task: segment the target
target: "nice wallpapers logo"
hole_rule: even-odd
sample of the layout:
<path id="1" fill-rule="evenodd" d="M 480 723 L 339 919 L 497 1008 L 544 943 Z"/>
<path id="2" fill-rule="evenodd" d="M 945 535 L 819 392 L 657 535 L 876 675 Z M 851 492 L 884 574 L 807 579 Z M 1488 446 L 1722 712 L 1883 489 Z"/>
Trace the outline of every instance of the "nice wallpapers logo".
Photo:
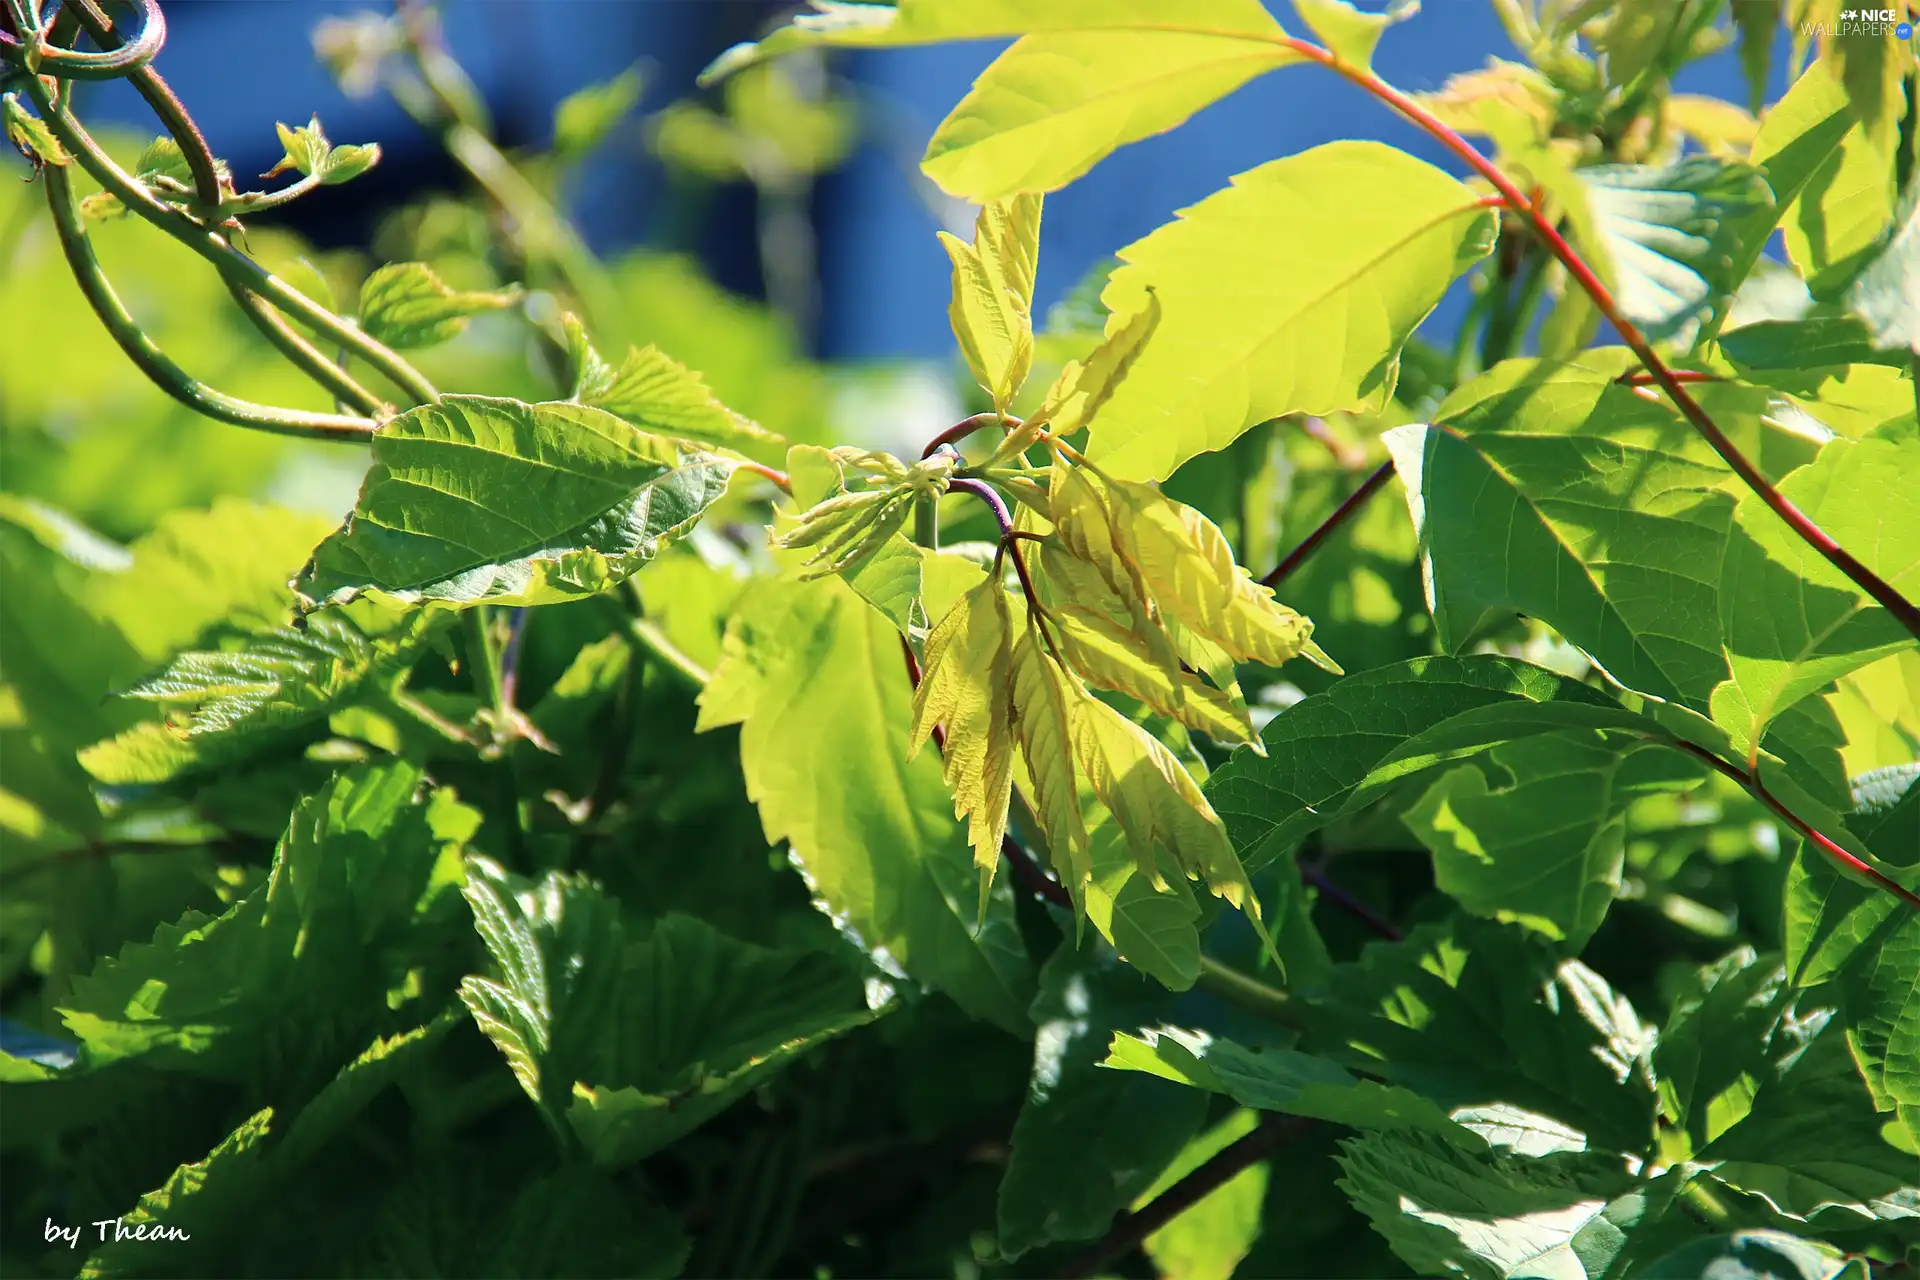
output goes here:
<path id="1" fill-rule="evenodd" d="M 1891 30 L 1899 40 L 1909 40 L 1913 34 L 1913 25 L 1904 10 L 1899 8 L 1857 8 L 1840 10 L 1837 22 L 1806 22 L 1801 24 L 1801 35 L 1806 36 L 1880 36 Z"/>

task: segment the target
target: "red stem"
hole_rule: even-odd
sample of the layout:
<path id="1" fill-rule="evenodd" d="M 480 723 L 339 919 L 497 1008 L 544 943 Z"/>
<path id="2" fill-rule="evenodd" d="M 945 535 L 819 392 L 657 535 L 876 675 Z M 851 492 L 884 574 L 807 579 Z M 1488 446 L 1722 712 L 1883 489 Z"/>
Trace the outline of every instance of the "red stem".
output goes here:
<path id="1" fill-rule="evenodd" d="M 1750 772 L 1693 743 L 1677 739 L 1662 739 L 1678 749 L 1699 759 L 1741 786 L 1770 809 L 1784 822 L 1817 848 L 1830 860 L 1862 877 L 1916 909 L 1920 909 L 1920 895 L 1908 889 L 1848 851 L 1798 817 L 1763 784 L 1757 769 Z"/>
<path id="2" fill-rule="evenodd" d="M 922 459 L 929 458 L 943 446 L 954 444 L 977 432 L 1006 422 L 998 412 L 984 412 L 970 417 L 942 431 L 931 440 L 923 450 Z"/>
<path id="3" fill-rule="evenodd" d="M 1775 487 L 1716 424 L 1619 309 L 1609 290 L 1548 219 L 1492 161 L 1414 100 L 1367 69 L 1351 65 L 1324 48 L 1289 36 L 1278 41 L 1304 58 L 1328 67 L 1390 106 L 1433 137 L 1494 187 L 1510 209 L 1522 216 L 1615 329 L 1654 380 L 1718 455 L 1793 531 L 1896 618 L 1915 637 L 1920 639 L 1920 609 L 1839 545 Z"/>
<path id="4" fill-rule="evenodd" d="M 1380 488 L 1384 486 L 1393 473 L 1393 463 L 1387 462 L 1378 466 L 1348 498 L 1298 545 L 1290 552 L 1261 580 L 1264 585 L 1273 587 L 1288 576 L 1308 558 L 1342 525 L 1352 518 Z"/>

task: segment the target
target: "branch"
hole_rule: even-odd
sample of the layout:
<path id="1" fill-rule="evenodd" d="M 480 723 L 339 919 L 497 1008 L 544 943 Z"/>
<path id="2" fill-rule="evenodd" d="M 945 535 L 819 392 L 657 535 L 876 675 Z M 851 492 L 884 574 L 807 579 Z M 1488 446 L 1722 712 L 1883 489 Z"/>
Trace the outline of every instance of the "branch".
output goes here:
<path id="1" fill-rule="evenodd" d="M 135 37 L 103 52 L 87 53 L 46 44 L 39 30 L 25 30 L 18 41 L 0 27 L 0 57 L 25 67 L 30 58 L 37 58 L 36 74 L 69 80 L 102 80 L 120 78 L 145 66 L 160 50 L 167 35 L 166 19 L 156 0 L 126 0 L 139 13 L 139 25 Z M 32 11 L 22 6 L 21 17 L 29 16 Z"/>
<path id="2" fill-rule="evenodd" d="M 86 299 L 123 352 L 157 386 L 191 409 L 220 421 L 277 434 L 335 440 L 364 441 L 376 428 L 376 423 L 365 418 L 300 411 L 258 404 L 226 395 L 194 379 L 160 350 L 131 316 L 105 276 L 86 231 L 65 166 L 49 165 L 43 170 L 50 209 L 67 262 Z"/>
<path id="3" fill-rule="evenodd" d="M 1433 137 L 1493 186 L 1511 210 L 1522 216 L 1589 297 L 1673 403 L 1722 459 L 1794 532 L 1890 613 L 1915 636 L 1920 639 L 1920 609 L 1843 548 L 1779 491 L 1690 395 L 1683 384 L 1619 308 L 1607 287 L 1544 215 L 1494 163 L 1418 103 L 1368 70 L 1348 63 L 1326 49 L 1293 37 L 1279 37 L 1276 41 L 1309 60 L 1328 67 L 1388 105 Z"/>
<path id="4" fill-rule="evenodd" d="M 1059 1273 L 1068 1280 L 1100 1274 L 1113 1262 L 1133 1251 L 1148 1237 L 1245 1170 L 1260 1162 L 1310 1127 L 1313 1121 L 1291 1116 L 1265 1114 L 1253 1130 L 1225 1148 L 1137 1212 L 1119 1214 L 1109 1232 Z"/>
<path id="5" fill-rule="evenodd" d="M 1370 905 L 1328 877 L 1323 864 L 1299 859 L 1298 866 L 1301 879 L 1314 888 L 1325 898 L 1362 923 L 1380 938 L 1396 942 L 1404 939 L 1404 932 Z"/>
<path id="6" fill-rule="evenodd" d="M 1683 739 L 1662 736 L 1654 738 L 1697 758 L 1740 785 L 1831 861 L 1899 899 L 1909 906 L 1920 911 L 1920 895 L 1908 889 L 1848 851 L 1795 814 L 1766 787 L 1756 768 L 1750 772 L 1724 759 L 1714 752 Z"/>
<path id="7" fill-rule="evenodd" d="M 1290 575 L 1307 559 L 1341 526 L 1351 519 L 1391 477 L 1394 469 L 1390 460 L 1378 466 L 1351 495 L 1261 580 L 1264 585 L 1273 587 Z"/>
<path id="8" fill-rule="evenodd" d="M 990 411 L 974 415 L 944 430 L 930 440 L 923 450 L 922 460 L 929 458 L 942 447 L 956 444 L 967 437 L 991 426 L 1018 423 L 1004 418 L 998 412 Z"/>

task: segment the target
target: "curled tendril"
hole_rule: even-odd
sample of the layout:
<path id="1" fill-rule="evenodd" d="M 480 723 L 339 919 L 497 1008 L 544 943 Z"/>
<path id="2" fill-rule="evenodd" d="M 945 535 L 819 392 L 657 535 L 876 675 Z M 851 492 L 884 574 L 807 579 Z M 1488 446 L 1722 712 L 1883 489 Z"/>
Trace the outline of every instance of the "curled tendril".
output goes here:
<path id="1" fill-rule="evenodd" d="M 44 33 L 51 27 L 60 0 L 53 0 L 37 19 L 27 0 L 14 0 L 5 11 L 9 21 L 0 27 L 0 60 L 36 74 L 71 80 L 104 80 L 122 77 L 150 62 L 164 45 L 167 31 L 165 18 L 157 0 L 121 0 L 138 16 L 137 30 L 133 38 L 106 52 L 85 52 L 46 44 Z M 74 4 L 92 4 L 93 0 L 67 0 Z"/>

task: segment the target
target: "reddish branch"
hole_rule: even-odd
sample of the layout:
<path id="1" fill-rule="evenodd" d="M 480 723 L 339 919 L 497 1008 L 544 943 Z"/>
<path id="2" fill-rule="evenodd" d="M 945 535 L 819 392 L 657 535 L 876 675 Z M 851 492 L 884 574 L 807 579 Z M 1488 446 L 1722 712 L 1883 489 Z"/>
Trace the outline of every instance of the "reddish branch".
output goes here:
<path id="1" fill-rule="evenodd" d="M 1920 910 L 1920 896 L 1865 862 L 1811 826 L 1795 814 L 1766 787 L 1757 770 L 1746 770 L 1691 742 L 1671 738 L 1670 745 L 1701 760 L 1742 787 L 1768 807 L 1783 822 L 1797 832 L 1829 859 L 1915 908 Z"/>
<path id="2" fill-rule="evenodd" d="M 1137 1212 L 1120 1214 L 1109 1232 L 1059 1273 L 1069 1280 L 1104 1273 L 1109 1265 L 1137 1248 L 1145 1239 L 1242 1172 L 1266 1158 L 1311 1126 L 1312 1121 L 1292 1116 L 1265 1114 L 1255 1129 L 1226 1147 Z"/>
<path id="3" fill-rule="evenodd" d="M 1356 514 L 1377 491 L 1387 483 L 1393 473 L 1393 463 L 1387 462 L 1377 467 L 1367 478 L 1337 509 L 1290 552 L 1260 581 L 1271 588 L 1290 575 L 1338 529 Z"/>
<path id="4" fill-rule="evenodd" d="M 944 430 L 934 437 L 923 450 L 922 459 L 929 458 L 942 447 L 955 444 L 975 433 L 1008 421 L 996 412 L 984 412 L 970 417 Z"/>
<path id="5" fill-rule="evenodd" d="M 1416 124 L 1492 185 L 1510 209 L 1523 218 L 1634 352 L 1653 380 L 1722 459 L 1798 535 L 1890 613 L 1916 637 L 1920 639 L 1920 609 L 1844 549 L 1800 509 L 1776 489 L 1694 399 L 1634 325 L 1622 313 L 1607 287 L 1546 217 L 1494 163 L 1418 103 L 1367 69 L 1349 64 L 1326 49 L 1290 36 L 1277 40 L 1304 58 L 1332 69 Z"/>

